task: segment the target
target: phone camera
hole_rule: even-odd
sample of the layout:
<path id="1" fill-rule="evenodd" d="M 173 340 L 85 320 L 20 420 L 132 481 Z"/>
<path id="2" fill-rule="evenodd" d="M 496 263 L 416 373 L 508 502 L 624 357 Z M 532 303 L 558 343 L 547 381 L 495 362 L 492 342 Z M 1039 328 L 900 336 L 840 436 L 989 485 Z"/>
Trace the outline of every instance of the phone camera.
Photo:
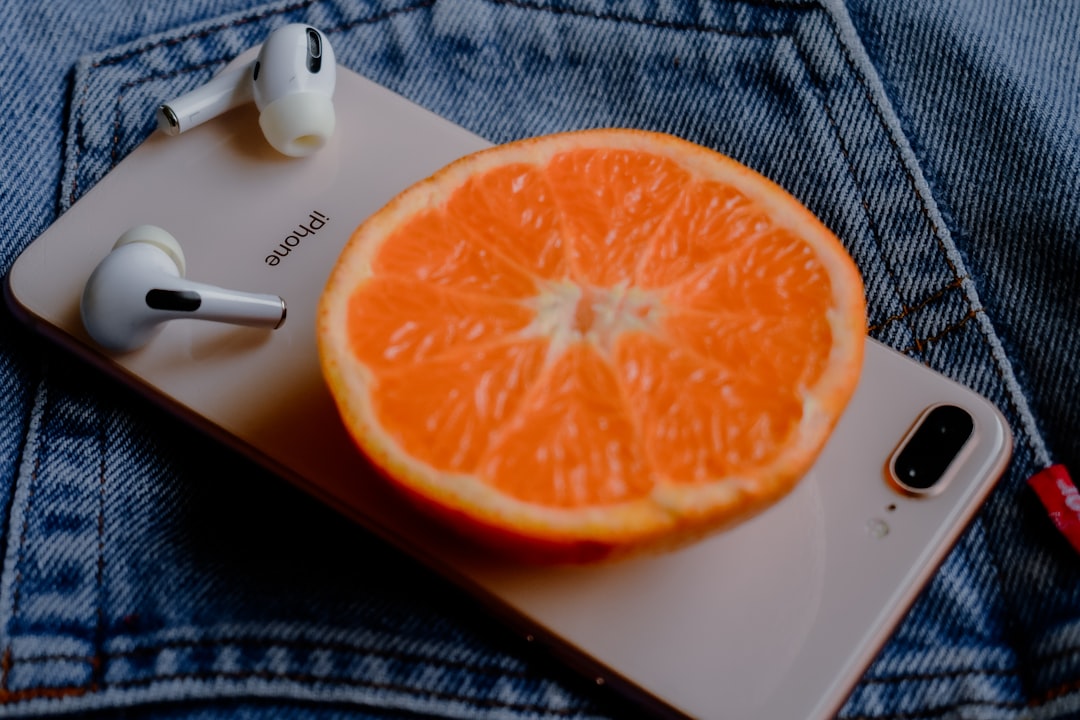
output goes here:
<path id="1" fill-rule="evenodd" d="M 906 492 L 918 495 L 931 494 L 941 489 L 946 474 L 973 434 L 974 424 L 972 416 L 964 409 L 951 405 L 937 405 L 927 410 L 919 419 L 891 459 L 889 469 L 891 480 Z"/>

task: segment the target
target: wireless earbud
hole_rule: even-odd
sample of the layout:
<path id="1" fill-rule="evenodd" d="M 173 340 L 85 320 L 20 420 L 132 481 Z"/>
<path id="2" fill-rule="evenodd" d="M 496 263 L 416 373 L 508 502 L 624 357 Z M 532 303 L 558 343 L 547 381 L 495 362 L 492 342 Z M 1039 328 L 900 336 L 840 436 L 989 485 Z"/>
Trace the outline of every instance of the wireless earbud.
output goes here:
<path id="1" fill-rule="evenodd" d="M 158 128 L 170 135 L 179 134 L 241 104 L 253 100 L 260 111 L 259 123 L 268 142 L 281 153 L 296 157 L 308 155 L 322 147 L 334 131 L 335 117 L 332 99 L 336 77 L 336 62 L 333 48 L 321 32 L 305 24 L 290 24 L 273 31 L 262 45 L 255 61 L 248 65 L 223 72 L 204 85 L 157 108 Z"/>
<path id="2" fill-rule="evenodd" d="M 142 225 L 130 229 L 118 239 L 110 253 L 98 264 L 86 283 L 80 306 L 83 325 L 95 342 L 113 352 L 127 352 L 143 346 L 154 336 L 163 322 L 183 318 L 199 319 L 250 326 L 276 329 L 285 322 L 286 305 L 279 296 L 237 292 L 183 279 L 186 263 L 180 245 L 170 233 L 156 226 Z"/>

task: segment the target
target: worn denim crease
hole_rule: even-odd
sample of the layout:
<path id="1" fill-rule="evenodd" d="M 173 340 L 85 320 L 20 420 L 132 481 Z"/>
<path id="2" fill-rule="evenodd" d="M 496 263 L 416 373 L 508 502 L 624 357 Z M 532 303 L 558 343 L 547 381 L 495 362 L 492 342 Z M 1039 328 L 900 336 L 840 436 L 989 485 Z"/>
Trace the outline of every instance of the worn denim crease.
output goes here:
<path id="1" fill-rule="evenodd" d="M 81 36 L 66 114 L 62 163 L 56 157 L 56 211 L 22 212 L 0 249 L 6 269 L 19 250 L 153 132 L 152 103 L 204 81 L 275 26 L 295 20 L 318 25 L 333 38 L 340 62 L 495 142 L 577 126 L 628 125 L 673 132 L 730 154 L 786 186 L 839 234 L 865 273 L 871 335 L 975 388 L 1002 407 L 1018 438 L 1016 457 L 1006 477 L 847 701 L 842 718 L 1052 718 L 1080 714 L 1080 580 L 1024 490 L 1023 478 L 1051 460 L 1013 355 L 994 327 L 994 280 L 957 248 L 950 219 L 924 172 L 922 144 L 910 137 L 911 120 L 897 110 L 848 8 L 837 0 L 760 0 L 656 3 L 591 0 L 306 0 L 209 11 L 209 4 L 153 2 L 145 15 Z M 0 478 L 7 509 L 0 591 L 0 715 L 102 712 L 188 716 L 336 716 L 350 710 L 372 717 L 600 718 L 625 716 L 626 708 L 520 648 L 443 582 L 276 481 L 47 349 L 39 371 L 25 336 L 0 334 L 0 386 L 14 402 L 2 417 L 23 435 L 0 439 Z M 364 560 L 345 578 L 331 549 L 348 546 Z M 857 2 L 859 23 L 881 19 Z M 70 66 L 48 68 L 54 86 Z M 3 185 L 5 218 L 14 188 Z"/>

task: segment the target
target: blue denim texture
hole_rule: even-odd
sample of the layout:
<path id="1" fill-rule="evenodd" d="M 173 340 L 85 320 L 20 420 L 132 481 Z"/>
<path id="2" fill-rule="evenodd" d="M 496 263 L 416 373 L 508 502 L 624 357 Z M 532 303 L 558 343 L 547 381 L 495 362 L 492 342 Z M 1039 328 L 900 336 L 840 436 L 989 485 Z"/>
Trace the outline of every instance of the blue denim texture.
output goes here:
<path id="1" fill-rule="evenodd" d="M 1056 534 L 1023 481 L 1055 459 L 1080 472 L 1080 164 L 1079 3 L 1058 2 L 757 0 L 714 2 L 563 0 L 309 0 L 269 3 L 156 0 L 92 5 L 66 0 L 39 5 L 0 0 L 3 125 L 0 129 L 0 269 L 153 131 L 153 105 L 199 84 L 277 25 L 303 20 L 329 33 L 341 63 L 495 142 L 559 130 L 599 126 L 632 126 L 672 132 L 729 154 L 786 186 L 839 234 L 865 273 L 871 335 L 978 390 L 1002 408 L 1017 436 L 1016 455 L 1009 472 L 841 710 L 842 718 L 1048 718 L 1080 716 L 1080 561 Z M 83 714 L 170 717 L 338 717 L 582 718 L 633 717 L 634 711 L 525 649 L 455 590 L 367 534 L 31 336 L 4 311 L 0 318 L 0 715 Z"/>

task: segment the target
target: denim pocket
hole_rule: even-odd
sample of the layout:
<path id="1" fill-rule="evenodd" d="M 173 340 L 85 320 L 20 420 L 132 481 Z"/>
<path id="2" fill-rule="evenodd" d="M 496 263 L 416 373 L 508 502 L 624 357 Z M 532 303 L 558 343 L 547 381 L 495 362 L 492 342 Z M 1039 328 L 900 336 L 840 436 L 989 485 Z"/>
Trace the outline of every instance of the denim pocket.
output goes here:
<path id="1" fill-rule="evenodd" d="M 205 81 L 272 28 L 294 20 L 318 25 L 332 38 L 340 62 L 495 142 L 552 131 L 599 126 L 632 126 L 670 132 L 725 152 L 779 182 L 804 202 L 843 239 L 865 275 L 871 335 L 966 383 L 999 404 L 1017 434 L 1017 454 L 1008 475 L 841 712 L 846 717 L 938 717 L 953 711 L 1008 718 L 1067 701 L 1079 660 L 1070 638 L 1066 589 L 1040 600 L 1067 618 L 1055 625 L 1042 618 L 1026 591 L 1048 573 L 1025 529 L 1039 518 L 1021 496 L 1023 481 L 1047 456 L 1004 351 L 883 91 L 842 8 L 811 1 L 665 3 L 537 0 L 373 0 L 281 3 L 142 40 L 83 58 L 73 77 L 61 192 L 64 207 L 81 196 L 152 131 L 155 103 Z M 592 694 L 561 681 L 482 629 L 485 622 L 426 572 L 217 448 L 132 399 L 102 390 L 57 359 L 38 388 L 12 503 L 0 598 L 0 701 L 22 713 L 129 706 L 134 703 L 269 698 L 460 717 L 591 717 L 615 712 Z"/>

